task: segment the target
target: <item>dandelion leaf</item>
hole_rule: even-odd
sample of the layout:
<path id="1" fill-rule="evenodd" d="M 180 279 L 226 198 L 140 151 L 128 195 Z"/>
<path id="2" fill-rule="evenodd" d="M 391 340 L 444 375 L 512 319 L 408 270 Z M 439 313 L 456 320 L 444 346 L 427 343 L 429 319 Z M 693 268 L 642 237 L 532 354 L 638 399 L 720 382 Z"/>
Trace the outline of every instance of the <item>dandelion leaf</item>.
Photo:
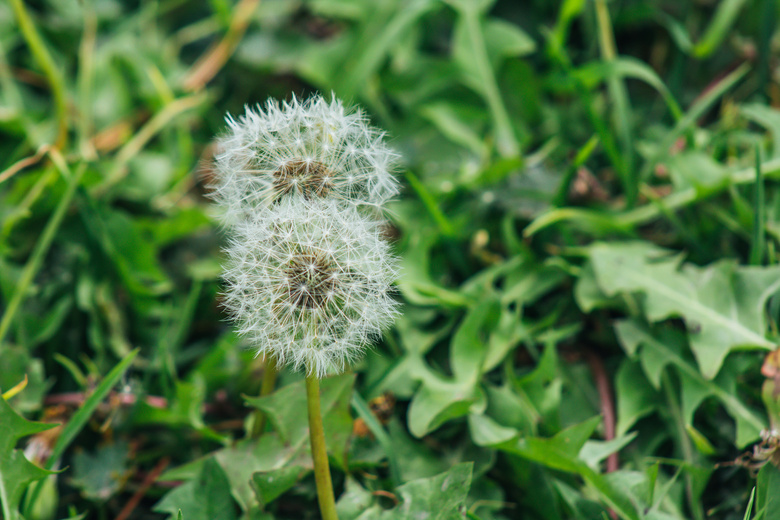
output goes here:
<path id="1" fill-rule="evenodd" d="M 296 451 L 300 449 L 308 449 L 309 435 L 306 396 L 303 379 L 295 383 L 282 387 L 270 395 L 258 398 L 246 398 L 247 403 L 262 410 L 267 416 L 283 443 Z M 343 465 L 345 449 L 352 427 L 352 420 L 349 410 L 349 403 L 355 378 L 352 373 L 323 379 L 321 383 L 321 408 L 328 451 L 338 464 Z"/>
<path id="2" fill-rule="evenodd" d="M 414 520 L 422 518 L 429 520 L 454 520 L 464 518 L 465 501 L 471 485 L 473 463 L 461 463 L 453 467 L 447 472 L 428 478 L 411 481 L 397 488 L 395 493 L 402 501 L 392 509 L 384 510 L 377 505 L 370 508 L 360 515 L 356 520 Z"/>
<path id="3" fill-rule="evenodd" d="M 720 401 L 729 415 L 736 421 L 736 435 L 735 442 L 737 446 L 744 446 L 755 440 L 764 426 L 764 420 L 742 402 L 736 391 L 736 384 L 741 369 L 733 364 L 726 365 L 712 380 L 706 378 L 697 370 L 685 349 L 685 339 L 682 334 L 667 329 L 651 330 L 637 320 L 624 320 L 616 323 L 615 328 L 619 342 L 630 357 L 638 357 L 643 370 L 647 378 L 656 389 L 660 389 L 662 372 L 668 366 L 673 366 L 679 376 L 681 388 L 683 418 L 687 427 L 692 429 L 694 414 L 707 397 L 714 397 Z M 640 415 L 630 418 L 629 406 L 620 407 L 624 399 L 630 399 L 631 394 L 626 394 L 624 386 L 620 387 L 624 389 L 618 402 L 619 423 L 619 432 L 625 432 Z M 645 402 L 652 399 L 646 394 Z M 647 413 L 648 409 L 643 409 L 641 415 Z M 636 378 L 633 385 L 642 386 L 637 384 Z"/>
<path id="4" fill-rule="evenodd" d="M 756 509 L 764 513 L 763 518 L 767 519 L 780 518 L 780 469 L 773 465 L 768 463 L 759 471 L 756 488 Z"/>
<path id="5" fill-rule="evenodd" d="M 0 499 L 2 503 L 3 517 L 9 520 L 21 520 L 22 517 L 18 510 L 23 493 L 28 485 L 47 476 L 53 472 L 41 468 L 28 461 L 21 450 L 14 449 L 19 439 L 53 428 L 56 425 L 29 421 L 18 415 L 4 399 L 0 397 Z"/>
<path id="6" fill-rule="evenodd" d="M 682 265 L 681 255 L 673 256 L 654 246 L 639 242 L 618 244 L 597 244 L 590 249 L 590 258 L 599 287 L 609 297 L 623 292 L 642 295 L 644 312 L 651 323 L 671 318 L 680 318 L 685 322 L 691 347 L 702 373 L 710 380 L 716 376 L 729 352 L 739 348 L 770 348 L 774 345 L 764 337 L 766 327 L 764 310 L 767 299 L 780 288 L 780 267 L 738 267 L 734 261 L 721 261 L 702 268 L 689 264 Z"/>

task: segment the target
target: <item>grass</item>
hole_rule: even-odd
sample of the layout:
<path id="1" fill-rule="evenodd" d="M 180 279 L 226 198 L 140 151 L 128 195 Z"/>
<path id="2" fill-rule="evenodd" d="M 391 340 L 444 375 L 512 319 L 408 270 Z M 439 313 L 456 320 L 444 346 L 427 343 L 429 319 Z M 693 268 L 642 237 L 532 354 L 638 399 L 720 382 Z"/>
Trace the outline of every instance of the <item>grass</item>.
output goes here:
<path id="1" fill-rule="evenodd" d="M 330 91 L 352 105 L 361 105 L 403 157 L 401 196 L 389 206 L 389 231 L 404 268 L 397 285 L 404 316 L 349 375 L 325 379 L 320 392 L 327 451 L 340 520 L 406 518 L 419 514 L 484 520 L 775 518 L 780 487 L 776 437 L 760 431 L 777 422 L 778 279 L 780 120 L 773 48 L 778 12 L 770 1 L 677 2 L 390 0 L 371 2 L 251 0 L 100 2 L 10 0 L 0 6 L 0 388 L 12 408 L 0 407 L 0 449 L 0 498 L 6 517 L 46 520 L 71 518 L 314 519 L 318 514 L 301 375 L 281 370 L 274 393 L 262 380 L 263 364 L 232 331 L 220 307 L 221 235 L 207 197 L 216 137 L 243 105 Z M 30 462 L 61 472 L 49 477 L 20 460 L 22 447 Z M 25 423 L 16 413 L 30 420 L 62 424 L 61 430 Z"/>

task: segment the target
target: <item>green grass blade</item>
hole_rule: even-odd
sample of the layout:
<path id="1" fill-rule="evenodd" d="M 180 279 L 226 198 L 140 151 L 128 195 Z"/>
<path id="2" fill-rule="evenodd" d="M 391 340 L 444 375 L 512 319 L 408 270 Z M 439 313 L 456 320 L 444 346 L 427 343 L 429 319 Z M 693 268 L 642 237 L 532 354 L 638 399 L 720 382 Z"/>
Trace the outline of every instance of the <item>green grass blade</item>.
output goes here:
<path id="1" fill-rule="evenodd" d="M 721 42 L 725 39 L 736 20 L 737 16 L 746 2 L 746 0 L 725 0 L 720 2 L 712 21 L 700 41 L 695 44 L 693 48 L 693 53 L 695 57 L 702 58 L 707 57 L 720 47 Z"/>
<path id="2" fill-rule="evenodd" d="M 11 0 L 11 4 L 22 34 L 33 56 L 42 70 L 52 91 L 57 118 L 58 128 L 56 144 L 60 149 L 64 149 L 67 143 L 67 104 L 63 77 L 59 69 L 56 65 L 27 11 L 23 0 Z"/>
<path id="3" fill-rule="evenodd" d="M 410 185 L 420 198 L 431 216 L 434 220 L 443 234 L 448 237 L 453 237 L 455 233 L 453 226 L 441 210 L 432 194 L 428 190 L 426 186 L 410 171 L 406 170 L 406 176 Z"/>
<path id="4" fill-rule="evenodd" d="M 751 243 L 750 260 L 750 265 L 761 265 L 763 261 L 765 249 L 765 195 L 764 180 L 762 172 L 760 151 L 757 145 L 755 151 L 755 163 L 754 212 L 753 235 Z"/>
<path id="5" fill-rule="evenodd" d="M 393 451 L 391 439 L 387 433 L 370 410 L 364 399 L 360 396 L 358 392 L 353 392 L 351 403 L 357 414 L 366 424 L 384 451 L 388 459 L 391 478 L 395 487 L 401 484 L 401 475 L 397 460 Z"/>
<path id="6" fill-rule="evenodd" d="M 743 520 L 750 520 L 752 511 L 753 504 L 754 502 L 756 489 L 755 486 L 754 486 L 751 492 L 750 498 L 747 507 Z"/>
<path id="7" fill-rule="evenodd" d="M 633 141 L 630 126 L 630 122 L 632 118 L 630 102 L 626 87 L 621 77 L 612 73 L 608 78 L 607 85 L 610 97 L 614 104 L 613 118 L 621 148 L 622 161 L 626 169 L 622 171 L 622 181 L 626 196 L 626 201 L 629 207 L 634 206 L 638 192 L 638 184 L 633 167 L 634 159 Z M 598 26 L 600 51 L 604 61 L 611 64 L 617 60 L 617 51 L 611 21 L 605 0 L 596 0 L 594 4 Z"/>
<path id="8" fill-rule="evenodd" d="M 67 166 L 58 161 L 54 161 L 55 165 L 64 168 L 61 172 L 68 183 L 67 188 L 56 208 L 46 225 L 21 275 L 20 279 L 0 321 L 0 344 L 2 344 L 9 330 L 13 319 L 21 304 L 28 289 L 39 269 L 51 245 L 74 195 L 75 191 L 86 168 L 85 164 L 80 165 L 74 176 L 67 170 Z"/>

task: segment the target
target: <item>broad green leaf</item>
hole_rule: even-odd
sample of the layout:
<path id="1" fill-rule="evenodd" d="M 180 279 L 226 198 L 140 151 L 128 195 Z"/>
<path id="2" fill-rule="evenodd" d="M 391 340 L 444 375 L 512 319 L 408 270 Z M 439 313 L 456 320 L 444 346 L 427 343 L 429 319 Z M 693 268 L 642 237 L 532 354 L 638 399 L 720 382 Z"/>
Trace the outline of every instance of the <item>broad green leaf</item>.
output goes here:
<path id="1" fill-rule="evenodd" d="M 489 152 L 486 144 L 474 128 L 470 121 L 465 118 L 469 115 L 458 106 L 451 103 L 437 102 L 428 104 L 420 108 L 420 114 L 433 123 L 442 134 L 453 142 L 466 147 L 479 157 L 485 157 Z"/>
<path id="2" fill-rule="evenodd" d="M 373 495 L 352 478 L 348 477 L 345 483 L 345 491 L 339 498 L 336 504 L 337 513 L 340 520 L 354 520 L 371 507 L 375 500 Z"/>
<path id="3" fill-rule="evenodd" d="M 171 282 L 162 270 L 157 258 L 157 251 L 152 244 L 144 238 L 138 225 L 128 215 L 123 212 L 105 207 L 90 198 L 82 205 L 84 223 L 93 237 L 100 245 L 105 255 L 113 264 L 128 289 L 138 296 L 158 296 L 171 290 Z"/>
<path id="4" fill-rule="evenodd" d="M 636 438 L 638 432 L 633 432 L 627 435 L 619 436 L 611 440 L 607 441 L 587 440 L 583 446 L 578 455 L 584 462 L 594 470 L 598 470 L 598 465 L 610 455 L 619 451 L 626 446 Z"/>
<path id="5" fill-rule="evenodd" d="M 714 160 L 711 156 L 703 152 L 694 150 L 681 153 L 672 157 L 668 162 L 669 173 L 676 190 L 680 191 L 690 188 L 694 188 L 699 196 L 705 196 L 714 191 L 722 190 L 729 182 L 730 178 L 728 169 Z"/>
<path id="6" fill-rule="evenodd" d="M 211 221 L 202 207 L 185 207 L 164 218 L 137 218 L 136 222 L 142 235 L 151 236 L 154 244 L 159 247 L 170 245 L 176 241 L 187 237 L 200 230 L 207 228 Z"/>
<path id="7" fill-rule="evenodd" d="M 439 427 L 447 421 L 467 415 L 475 403 L 480 407 L 484 401 L 484 394 L 475 385 L 475 381 L 448 381 L 432 373 L 423 379 L 423 384 L 413 398 L 408 411 L 408 419 L 409 431 L 417 437 L 422 437 Z"/>
<path id="8" fill-rule="evenodd" d="M 780 156 L 780 111 L 770 106 L 756 103 L 754 104 L 746 104 L 739 107 L 741 113 L 750 120 L 768 129 L 772 136 L 772 154 L 769 158 Z"/>
<path id="9" fill-rule="evenodd" d="M 529 326 L 522 321 L 522 308 L 516 305 L 506 304 L 501 306 L 498 322 L 489 335 L 484 361 L 482 363 L 482 372 L 487 373 L 495 368 L 504 361 L 509 353 L 522 341 L 529 338 L 531 334 L 529 330 Z"/>
<path id="10" fill-rule="evenodd" d="M 559 411 L 561 402 L 562 382 L 560 378 L 556 348 L 548 344 L 545 348 L 537 365 L 532 372 L 514 381 L 513 389 L 520 398 L 521 402 L 529 409 L 529 417 L 534 420 L 533 426 L 534 430 L 538 423 L 542 423 L 551 431 L 557 431 L 560 427 Z"/>
<path id="11" fill-rule="evenodd" d="M 559 479 L 554 479 L 552 483 L 556 495 L 560 497 L 562 505 L 572 511 L 573 518 L 588 520 L 603 520 L 607 514 L 606 508 L 594 499 L 584 497 L 581 491 Z"/>
<path id="12" fill-rule="evenodd" d="M 600 308 L 620 307 L 619 299 L 605 295 L 599 286 L 591 263 L 587 262 L 582 268 L 574 288 L 574 297 L 580 309 L 585 313 L 589 313 L 595 309 Z"/>
<path id="13" fill-rule="evenodd" d="M 472 440 L 477 446 L 494 446 L 517 439 L 519 435 L 518 430 L 509 427 L 503 426 L 488 416 L 484 415 L 470 414 L 468 417 L 469 433 Z"/>
<path id="14" fill-rule="evenodd" d="M 252 484 L 257 496 L 258 501 L 262 507 L 271 502 L 294 486 L 309 470 L 300 466 L 288 465 L 277 470 L 268 472 L 257 472 L 252 475 Z"/>
<path id="15" fill-rule="evenodd" d="M 523 56 L 531 54 L 536 50 L 536 43 L 528 34 L 515 24 L 507 22 L 498 18 L 488 18 L 485 22 L 484 30 L 486 39 L 486 46 L 492 62 L 495 68 L 499 66 L 501 61 L 506 58 Z"/>
<path id="16" fill-rule="evenodd" d="M 170 156 L 162 153 L 145 151 L 140 153 L 131 159 L 128 164 L 129 173 L 117 190 L 125 199 L 137 201 L 145 201 L 157 196 L 164 195 L 172 182 L 175 171 L 175 166 Z"/>
<path id="17" fill-rule="evenodd" d="M 490 332 L 495 328 L 501 306 L 495 295 L 487 294 L 470 309 L 454 334 L 450 347 L 450 363 L 454 378 L 447 378 L 423 367 L 418 375 L 422 384 L 416 393 L 409 407 L 408 420 L 410 432 L 420 438 L 450 420 L 464 416 L 470 411 L 474 412 L 485 407 L 484 392 L 477 386 L 483 371 L 483 365 Z"/>
<path id="18" fill-rule="evenodd" d="M 465 502 L 471 483 L 473 463 L 461 463 L 444 473 L 430 478 L 411 481 L 397 488 L 396 493 L 402 502 L 392 509 L 385 510 L 375 507 L 368 510 L 358 517 L 357 520 L 416 520 L 422 518 L 429 520 L 459 520 L 464 518 Z"/>
<path id="19" fill-rule="evenodd" d="M 22 495 L 29 484 L 53 473 L 29 462 L 22 451 L 14 449 L 19 439 L 51 429 L 57 425 L 29 421 L 18 415 L 2 397 L 0 397 L 0 448 L 0 500 L 4 519 L 10 520 L 22 520 L 19 508 Z"/>
<path id="20" fill-rule="evenodd" d="M 219 464 L 228 480 L 231 494 L 245 512 L 256 506 L 256 493 L 252 486 L 253 475 L 258 472 L 273 472 L 289 465 L 296 466 L 311 465 L 311 459 L 302 449 L 301 445 L 292 446 L 283 444 L 275 432 L 268 432 L 255 441 L 244 439 L 231 446 L 219 450 L 163 473 L 158 480 L 162 481 L 193 480 L 202 472 L 207 461 L 214 460 Z"/>
<path id="21" fill-rule="evenodd" d="M 762 518 L 766 520 L 780 518 L 780 469 L 767 462 L 759 472 L 756 487 L 756 510 L 763 513 Z"/>
<path id="22" fill-rule="evenodd" d="M 296 446 L 285 446 L 275 434 L 267 433 L 256 441 L 243 440 L 232 446 L 216 451 L 212 455 L 222 468 L 230 484 L 231 494 L 244 511 L 249 511 L 256 502 L 256 490 L 252 486 L 254 475 L 261 472 L 272 474 L 287 467 L 298 467 L 305 464 L 311 467 L 310 457 L 305 457 L 300 445 Z"/>
<path id="23" fill-rule="evenodd" d="M 688 422 L 687 426 L 691 426 L 695 410 L 705 397 L 712 395 L 719 399 L 736 422 L 737 426 L 736 444 L 741 447 L 755 440 L 765 425 L 764 421 L 744 404 L 737 396 L 735 390 L 735 380 L 737 376 L 726 369 L 714 380 L 706 379 L 692 363 L 684 358 L 680 344 L 682 340 L 679 335 L 668 333 L 658 337 L 637 321 L 626 320 L 616 323 L 615 328 L 620 343 L 629 355 L 634 356 L 638 355 L 648 378 L 656 387 L 660 388 L 661 371 L 668 365 L 672 365 L 679 371 L 683 394 L 684 416 Z"/>
<path id="24" fill-rule="evenodd" d="M 129 476 L 129 471 L 127 467 L 128 455 L 128 445 L 122 441 L 101 447 L 93 454 L 88 452 L 80 452 L 75 455 L 73 461 L 73 472 L 71 483 L 81 490 L 82 495 L 90 500 L 98 502 L 105 502 L 119 491 Z"/>
<path id="25" fill-rule="evenodd" d="M 246 398 L 247 403 L 262 410 L 267 416 L 282 441 L 294 451 L 302 449 L 308 450 L 309 434 L 306 395 L 304 381 L 299 381 L 278 389 L 270 395 L 257 398 Z M 355 378 L 354 374 L 346 374 L 338 376 L 326 378 L 321 381 L 321 410 L 328 452 L 338 464 L 343 466 L 346 446 L 352 429 L 352 419 L 350 413 L 350 399 Z"/>
<path id="26" fill-rule="evenodd" d="M 495 294 L 486 294 L 466 315 L 453 337 L 450 347 L 451 368 L 456 381 L 476 383 L 481 373 L 490 331 L 496 327 L 500 311 L 500 306 Z"/>
<path id="27" fill-rule="evenodd" d="M 570 427 L 560 432 L 551 438 L 531 437 L 520 439 L 516 444 L 508 443 L 500 446 L 501 450 L 557 470 L 578 474 L 590 485 L 598 491 L 602 500 L 622 517 L 634 520 L 638 520 L 640 517 L 631 498 L 624 490 L 589 467 L 578 455 L 587 440 L 601 421 L 600 417 L 596 416 L 582 423 Z"/>
<path id="28" fill-rule="evenodd" d="M 431 250 L 440 238 L 429 230 L 418 231 L 411 231 L 407 244 L 407 248 L 402 257 L 401 266 L 404 275 L 396 284 L 406 300 L 417 305 L 438 305 L 446 307 L 463 307 L 470 303 L 468 299 L 459 292 L 444 287 L 431 278 Z M 446 228 L 450 224 L 440 224 Z"/>
<path id="29" fill-rule="evenodd" d="M 658 397 L 644 375 L 640 366 L 636 363 L 629 361 L 625 361 L 621 365 L 616 376 L 615 385 L 615 392 L 617 403 L 617 418 L 616 433 L 618 437 L 623 436 L 635 422 L 644 416 L 654 411 L 658 403 Z"/>
<path id="30" fill-rule="evenodd" d="M 224 472 L 218 463 L 212 458 L 208 458 L 204 463 L 195 479 L 185 483 L 166 494 L 161 501 L 154 506 L 154 510 L 176 516 L 180 510 L 186 520 L 237 520 L 236 506 L 231 496 L 229 482 Z"/>
<path id="31" fill-rule="evenodd" d="M 159 424 L 171 427 L 190 427 L 205 437 L 222 444 L 229 442 L 227 438 L 208 427 L 203 421 L 203 406 L 206 391 L 205 382 L 202 376 L 194 374 L 191 381 L 175 381 L 174 386 L 175 393 L 168 408 L 154 407 L 145 402 L 139 403 L 133 419 L 139 424 Z"/>
<path id="32" fill-rule="evenodd" d="M 599 286 L 607 294 L 632 293 L 644 295 L 644 310 L 649 320 L 655 322 L 675 317 L 682 318 L 687 326 L 691 347 L 704 376 L 711 380 L 720 369 L 727 354 L 736 348 L 772 348 L 774 344 L 765 338 L 766 328 L 764 309 L 767 299 L 780 288 L 780 267 L 737 267 L 734 262 L 723 261 L 701 268 L 688 264 L 681 267 L 681 256 L 659 255 L 657 247 L 641 242 L 611 244 L 601 243 L 590 248 L 590 257 Z"/>
<path id="33" fill-rule="evenodd" d="M 388 431 L 396 458 L 400 461 L 401 481 L 407 481 L 431 477 L 449 468 L 450 463 L 441 457 L 439 453 L 425 444 L 410 436 L 405 425 L 396 420 L 391 420 L 388 426 Z"/>
<path id="34" fill-rule="evenodd" d="M 488 399 L 488 406 L 485 413 L 502 425 L 516 429 L 526 435 L 536 434 L 536 426 L 541 419 L 539 412 L 524 392 L 516 392 L 508 385 L 498 386 L 484 385 Z"/>
<path id="35" fill-rule="evenodd" d="M 495 4 L 496 0 L 444 0 L 457 9 L 465 11 L 472 11 L 476 13 L 484 14 Z"/>
<path id="36" fill-rule="evenodd" d="M 390 391 L 399 397 L 411 398 L 419 385 L 418 381 L 427 375 L 428 370 L 423 357 L 433 346 L 451 333 L 454 320 L 450 320 L 439 323 L 430 323 L 430 319 L 417 320 L 420 314 L 414 316 L 410 313 L 400 317 L 396 322 L 395 327 L 400 339 L 400 346 L 407 353 L 402 358 L 396 361 L 394 365 L 375 385 L 376 392 Z"/>

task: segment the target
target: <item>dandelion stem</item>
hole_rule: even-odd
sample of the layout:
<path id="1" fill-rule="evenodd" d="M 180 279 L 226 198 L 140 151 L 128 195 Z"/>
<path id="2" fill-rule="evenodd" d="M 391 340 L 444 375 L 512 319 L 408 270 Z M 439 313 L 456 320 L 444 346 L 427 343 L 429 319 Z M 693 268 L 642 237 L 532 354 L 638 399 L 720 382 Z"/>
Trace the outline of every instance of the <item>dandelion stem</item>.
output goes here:
<path id="1" fill-rule="evenodd" d="M 310 430 L 310 439 L 317 492 L 322 520 L 338 520 L 329 466 L 320 406 L 320 399 L 319 380 L 316 374 L 307 374 L 306 381 L 309 426 Z"/>
<path id="2" fill-rule="evenodd" d="M 267 355 L 265 365 L 263 378 L 260 393 L 260 397 L 268 395 L 274 390 L 278 372 L 277 364 L 275 357 L 271 355 Z M 257 409 L 254 415 L 254 421 L 251 434 L 252 438 L 257 438 L 261 436 L 265 429 L 266 419 L 265 413 L 261 410 Z"/>

